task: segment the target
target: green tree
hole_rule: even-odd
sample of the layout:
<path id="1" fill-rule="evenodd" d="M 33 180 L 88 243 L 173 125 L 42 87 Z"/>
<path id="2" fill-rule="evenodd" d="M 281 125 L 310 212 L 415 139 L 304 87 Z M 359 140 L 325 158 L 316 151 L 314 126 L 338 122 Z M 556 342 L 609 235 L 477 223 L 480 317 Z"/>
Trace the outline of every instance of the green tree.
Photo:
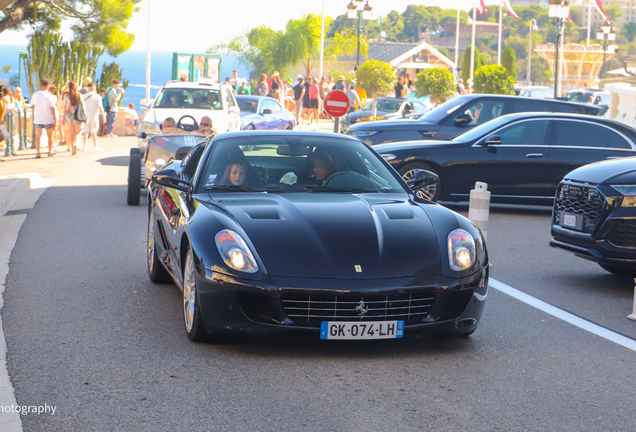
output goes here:
<path id="1" fill-rule="evenodd" d="M 369 60 L 359 66 L 357 73 L 357 84 L 361 87 L 373 98 L 372 111 L 372 116 L 376 118 L 376 99 L 380 96 L 385 96 L 391 91 L 395 79 L 393 70 L 390 64 L 376 60 Z"/>
<path id="2" fill-rule="evenodd" d="M 491 94 L 514 95 L 514 82 L 512 78 L 504 68 L 502 65 L 486 65 L 475 71 L 473 91 L 477 93 Z"/>
<path id="3" fill-rule="evenodd" d="M 515 51 L 512 47 L 508 47 L 503 51 L 501 59 L 502 65 L 512 78 L 515 83 L 517 78 L 516 61 L 516 56 Z"/>
<path id="4" fill-rule="evenodd" d="M 605 6 L 604 9 L 607 15 L 609 20 L 613 23 L 616 23 L 623 15 L 623 13 L 619 4 L 615 3 L 608 6 Z"/>
<path id="5" fill-rule="evenodd" d="M 134 35 L 126 32 L 129 20 L 139 8 L 135 5 L 142 0 L 0 0 L 0 33 L 6 30 L 18 30 L 29 27 L 36 31 L 59 31 L 63 22 L 69 22 L 74 33 L 74 38 L 80 42 L 95 45 L 104 46 L 111 55 L 116 56 L 129 49 L 134 41 Z"/>
<path id="6" fill-rule="evenodd" d="M 628 41 L 630 43 L 634 41 L 634 39 L 636 31 L 636 23 L 632 22 L 629 22 L 624 24 L 623 28 L 620 30 L 620 34 L 626 37 Z"/>
<path id="7" fill-rule="evenodd" d="M 415 86 L 420 95 L 431 95 L 430 101 L 433 103 L 438 104 L 445 102 L 450 97 L 455 94 L 456 89 L 455 80 L 452 74 L 448 69 L 441 67 L 436 67 L 434 68 L 425 69 L 417 75 L 415 82 Z"/>
<path id="8" fill-rule="evenodd" d="M 470 79 L 470 70 L 471 48 L 470 44 L 466 49 L 464 53 L 464 57 L 462 65 L 462 77 L 465 83 Z M 479 53 L 479 49 L 475 48 L 474 61 L 474 71 L 478 70 L 481 67 L 487 63 L 483 55 Z"/>

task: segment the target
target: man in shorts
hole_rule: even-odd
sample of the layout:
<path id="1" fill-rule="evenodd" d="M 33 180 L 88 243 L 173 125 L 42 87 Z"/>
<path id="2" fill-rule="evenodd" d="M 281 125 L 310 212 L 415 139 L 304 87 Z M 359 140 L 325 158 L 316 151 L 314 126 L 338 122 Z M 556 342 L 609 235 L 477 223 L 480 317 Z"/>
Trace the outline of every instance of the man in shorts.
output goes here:
<path id="1" fill-rule="evenodd" d="M 56 108 L 56 97 L 48 91 L 50 83 L 47 78 L 41 80 L 41 86 L 40 91 L 34 93 L 31 99 L 31 103 L 33 112 L 33 120 L 36 134 L 35 138 L 36 158 L 40 158 L 40 144 L 43 128 L 46 132 L 48 141 L 48 155 L 52 157 L 55 153 L 53 150 L 53 132 L 55 129 L 57 115 Z"/>
<path id="2" fill-rule="evenodd" d="M 96 137 L 99 129 L 99 123 L 100 115 L 105 119 L 105 114 L 103 109 L 102 98 L 96 94 L 94 82 L 87 83 L 88 92 L 82 96 L 86 109 L 87 121 L 83 123 L 81 131 L 83 136 L 82 141 L 82 146 L 81 150 L 86 153 L 87 149 L 87 137 L 91 133 L 96 153 L 104 150 L 97 145 L 97 141 Z"/>

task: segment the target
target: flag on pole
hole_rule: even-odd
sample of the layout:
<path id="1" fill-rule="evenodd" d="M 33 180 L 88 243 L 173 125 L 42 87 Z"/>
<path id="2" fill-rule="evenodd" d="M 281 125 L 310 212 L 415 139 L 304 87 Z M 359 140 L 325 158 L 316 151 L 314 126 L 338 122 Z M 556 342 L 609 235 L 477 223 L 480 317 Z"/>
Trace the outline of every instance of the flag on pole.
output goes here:
<path id="1" fill-rule="evenodd" d="M 603 18 L 605 20 L 609 19 L 603 8 L 601 2 L 601 0 L 590 0 L 593 4 L 596 9 Z"/>
<path id="2" fill-rule="evenodd" d="M 508 12 L 510 16 L 516 19 L 518 16 L 514 11 L 511 4 L 509 0 L 501 0 L 501 3 L 503 6 Z"/>
<path id="3" fill-rule="evenodd" d="M 484 0 L 473 0 L 473 3 L 476 10 L 479 14 L 484 14 L 487 12 L 485 2 L 484 4 Z"/>

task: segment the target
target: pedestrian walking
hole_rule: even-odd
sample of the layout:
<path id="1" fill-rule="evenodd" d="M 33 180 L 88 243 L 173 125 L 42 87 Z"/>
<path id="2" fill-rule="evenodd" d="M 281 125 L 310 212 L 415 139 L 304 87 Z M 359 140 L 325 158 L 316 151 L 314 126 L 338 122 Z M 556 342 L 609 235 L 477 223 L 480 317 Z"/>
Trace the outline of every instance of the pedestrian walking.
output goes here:
<path id="1" fill-rule="evenodd" d="M 263 72 L 259 77 L 256 87 L 253 92 L 254 95 L 261 96 L 267 96 L 269 90 L 267 82 L 267 75 Z"/>
<path id="2" fill-rule="evenodd" d="M 247 83 L 247 79 L 242 77 L 240 86 L 237 89 L 237 94 L 240 95 L 251 95 L 252 93 L 251 89 Z"/>
<path id="3" fill-rule="evenodd" d="M 321 79 L 319 86 L 319 115 L 326 119 L 330 117 L 324 112 L 324 100 L 326 96 L 331 90 L 330 86 L 326 78 L 323 76 Z"/>
<path id="4" fill-rule="evenodd" d="M 309 89 L 313 83 L 313 78 L 308 74 L 303 84 L 305 90 L 303 94 L 302 103 L 302 113 L 301 115 L 303 122 L 309 119 L 310 112 L 310 108 Z"/>
<path id="5" fill-rule="evenodd" d="M 82 146 L 81 150 L 86 153 L 87 149 L 87 139 L 89 134 L 92 136 L 95 152 L 100 152 L 104 150 L 97 144 L 97 135 L 99 128 L 100 115 L 103 119 L 104 117 L 103 102 L 101 97 L 96 94 L 94 83 L 91 82 L 87 84 L 88 92 L 84 95 L 82 97 L 86 110 L 87 121 L 81 125 L 82 139 Z"/>
<path id="6" fill-rule="evenodd" d="M 106 126 L 107 137 L 116 138 L 118 137 L 112 132 L 117 118 L 118 104 L 125 91 L 120 85 L 120 80 L 116 79 L 113 79 L 111 88 L 109 87 L 106 93 L 106 105 L 105 109 L 107 122 Z"/>
<path id="7" fill-rule="evenodd" d="M 459 95 L 463 95 L 466 94 L 466 89 L 463 83 L 463 79 L 461 78 L 459 78 L 457 85 L 457 92 Z"/>
<path id="8" fill-rule="evenodd" d="M 361 105 L 361 101 L 359 96 L 357 92 L 356 93 L 354 84 L 350 84 L 349 89 L 349 90 L 345 92 L 349 99 L 350 104 L 349 113 L 357 110 L 357 107 Z"/>
<path id="9" fill-rule="evenodd" d="M 68 81 L 68 91 L 63 94 L 64 108 L 64 113 L 65 121 L 69 127 L 68 138 L 69 142 L 67 143 L 70 147 L 73 156 L 77 154 L 77 150 L 76 141 L 82 127 L 82 121 L 76 119 L 76 111 L 82 109 L 83 109 L 86 114 L 86 109 L 83 103 L 82 96 L 77 89 L 77 84 L 73 81 Z"/>
<path id="10" fill-rule="evenodd" d="M 107 100 L 105 96 L 106 94 L 106 89 L 101 87 L 100 92 L 100 96 L 102 100 L 102 106 L 104 114 L 102 119 L 101 114 L 100 117 L 98 133 L 99 136 L 105 136 L 106 134 L 106 108 Z"/>
<path id="11" fill-rule="evenodd" d="M 87 84 L 92 83 L 92 79 L 90 77 L 86 77 L 85 80 L 85 84 L 79 92 L 83 95 L 87 94 L 90 91 Z"/>
<path id="12" fill-rule="evenodd" d="M 308 109 L 309 113 L 309 123 L 318 123 L 319 113 L 318 109 L 319 107 L 319 91 L 318 82 L 316 78 L 312 78 L 311 84 L 308 88 L 309 97 L 308 101 L 309 101 Z"/>
<path id="13" fill-rule="evenodd" d="M 405 96 L 405 91 L 402 77 L 398 77 L 397 83 L 395 87 L 395 98 L 404 98 Z"/>
<path id="14" fill-rule="evenodd" d="M 294 94 L 295 107 L 295 111 L 296 119 L 298 124 L 302 123 L 302 118 L 299 116 L 302 111 L 302 103 L 305 92 L 305 88 L 303 84 L 304 78 L 302 75 L 298 75 L 297 80 L 292 87 Z"/>
<path id="15" fill-rule="evenodd" d="M 31 99 L 31 104 L 33 112 L 33 120 L 36 134 L 35 138 L 36 154 L 35 158 L 40 158 L 41 138 L 43 128 L 46 132 L 48 141 L 48 155 L 51 156 L 55 154 L 53 150 L 53 131 L 55 127 L 57 114 L 56 105 L 56 98 L 48 91 L 50 83 L 48 79 L 42 79 L 40 90 L 33 95 Z"/>
<path id="16" fill-rule="evenodd" d="M 243 79 L 239 78 L 237 70 L 233 70 L 232 73 L 233 77 L 230 81 L 230 83 L 234 92 L 234 94 L 239 94 L 238 92 L 238 88 L 242 85 L 242 80 Z"/>
<path id="17" fill-rule="evenodd" d="M 340 76 L 338 82 L 335 83 L 334 87 L 336 90 L 345 91 L 346 91 L 347 88 L 346 87 L 345 77 L 344 76 Z"/>

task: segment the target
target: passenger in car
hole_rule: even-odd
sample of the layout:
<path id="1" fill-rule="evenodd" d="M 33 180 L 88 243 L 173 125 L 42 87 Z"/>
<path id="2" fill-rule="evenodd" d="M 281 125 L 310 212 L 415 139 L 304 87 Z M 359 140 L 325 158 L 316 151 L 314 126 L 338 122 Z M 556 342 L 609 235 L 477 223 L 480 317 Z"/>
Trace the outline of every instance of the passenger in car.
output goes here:
<path id="1" fill-rule="evenodd" d="M 218 184 L 223 185 L 234 185 L 239 186 L 244 184 L 246 178 L 247 168 L 242 161 L 230 161 L 227 165 L 224 171 L 220 181 Z"/>
<path id="2" fill-rule="evenodd" d="M 214 92 L 208 92 L 207 96 L 207 100 L 201 104 L 202 107 L 207 108 L 220 109 L 221 105 L 218 98 L 218 93 Z"/>

